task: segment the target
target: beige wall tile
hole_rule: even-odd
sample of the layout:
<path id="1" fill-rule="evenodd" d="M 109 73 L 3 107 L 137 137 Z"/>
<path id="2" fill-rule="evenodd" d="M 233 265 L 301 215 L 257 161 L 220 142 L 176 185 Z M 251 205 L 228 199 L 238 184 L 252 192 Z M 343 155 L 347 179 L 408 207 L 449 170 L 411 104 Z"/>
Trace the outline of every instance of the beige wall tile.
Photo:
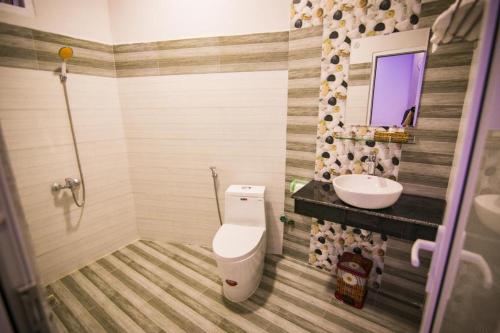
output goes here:
<path id="1" fill-rule="evenodd" d="M 211 178 L 208 167 L 214 164 L 218 169 L 220 185 L 219 192 L 222 210 L 224 209 L 224 190 L 231 184 L 248 184 L 267 185 L 266 206 L 269 233 L 268 250 L 275 253 L 281 253 L 282 226 L 278 219 L 283 210 L 285 158 L 285 145 L 287 72 L 230 73 L 226 74 L 186 75 L 119 79 L 120 94 L 130 153 L 131 174 L 136 202 L 137 220 L 141 237 L 155 239 L 210 245 L 213 237 L 219 226 Z"/>
<path id="2" fill-rule="evenodd" d="M 2 131 L 31 236 L 37 264 L 42 282 L 47 283 L 57 279 L 138 238 L 135 216 L 134 204 L 128 171 L 128 155 L 124 133 L 117 85 L 114 79 L 70 74 L 67 82 L 68 94 L 73 116 L 87 190 L 87 203 L 83 212 L 74 205 L 68 191 L 54 195 L 50 190 L 51 183 L 55 181 L 61 182 L 66 177 L 78 175 L 62 87 L 57 76 L 50 72 L 8 68 L 2 67 L 0 71 L 0 115 Z"/>

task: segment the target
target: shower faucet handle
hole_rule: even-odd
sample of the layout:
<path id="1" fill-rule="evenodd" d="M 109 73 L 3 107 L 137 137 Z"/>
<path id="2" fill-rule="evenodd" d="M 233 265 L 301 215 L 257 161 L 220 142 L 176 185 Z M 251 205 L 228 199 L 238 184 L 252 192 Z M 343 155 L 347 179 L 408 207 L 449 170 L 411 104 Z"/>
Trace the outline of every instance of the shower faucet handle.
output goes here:
<path id="1" fill-rule="evenodd" d="M 66 187 L 71 189 L 72 188 L 78 188 L 80 186 L 81 182 L 80 180 L 76 178 L 72 178 L 68 177 L 69 178 L 65 178 Z"/>
<path id="2" fill-rule="evenodd" d="M 65 188 L 65 186 L 60 184 L 56 182 L 54 182 L 51 187 L 52 192 L 59 192 L 60 190 Z"/>
<path id="3" fill-rule="evenodd" d="M 63 189 L 74 189 L 78 188 L 81 184 L 81 182 L 80 180 L 76 178 L 71 178 L 69 177 L 65 179 L 65 183 L 64 185 L 56 182 L 52 184 L 51 188 L 53 192 L 58 192 Z"/>

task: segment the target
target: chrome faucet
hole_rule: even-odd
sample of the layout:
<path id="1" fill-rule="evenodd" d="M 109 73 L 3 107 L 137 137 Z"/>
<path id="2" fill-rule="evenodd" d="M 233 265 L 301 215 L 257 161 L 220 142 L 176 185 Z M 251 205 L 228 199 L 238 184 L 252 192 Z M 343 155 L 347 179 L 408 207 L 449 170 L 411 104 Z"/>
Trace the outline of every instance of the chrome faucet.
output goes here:
<path id="1" fill-rule="evenodd" d="M 65 184 L 53 183 L 52 187 L 51 187 L 53 192 L 57 192 L 63 189 L 68 189 L 72 190 L 77 188 L 81 185 L 81 181 L 79 179 L 75 178 L 69 178 L 69 177 L 65 179 Z"/>
<path id="2" fill-rule="evenodd" d="M 367 161 L 366 161 L 368 169 L 367 171 L 368 175 L 375 175 L 375 171 L 377 166 L 377 154 L 372 152 L 368 157 Z"/>

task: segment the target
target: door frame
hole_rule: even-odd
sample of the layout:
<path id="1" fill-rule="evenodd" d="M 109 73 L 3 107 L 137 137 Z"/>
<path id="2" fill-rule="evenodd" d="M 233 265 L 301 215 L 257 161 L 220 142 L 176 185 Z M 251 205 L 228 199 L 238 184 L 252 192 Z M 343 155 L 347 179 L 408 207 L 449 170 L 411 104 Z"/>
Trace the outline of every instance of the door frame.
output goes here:
<path id="1" fill-rule="evenodd" d="M 33 256 L 29 241 L 26 237 L 26 226 L 24 222 L 24 216 L 17 200 L 17 194 L 14 182 L 0 127 L 0 150 L 2 154 L 0 158 L 0 304 L 0 327 L 8 332 L 9 325 L 14 332 L 34 332 L 39 333 L 52 332 L 53 328 L 50 319 L 50 312 L 44 300 L 44 296 L 37 275 Z"/>
<path id="2" fill-rule="evenodd" d="M 477 67 L 470 66 L 474 80 L 469 82 L 469 99 L 464 107 L 455 153 L 454 163 L 450 176 L 453 181 L 450 185 L 447 195 L 447 205 L 443 222 L 442 232 L 437 242 L 431 264 L 427 289 L 427 296 L 420 328 L 420 333 L 439 332 L 449 297 L 453 288 L 463 246 L 464 234 L 471 205 L 474 194 L 480 160 L 474 159 L 478 152 L 482 152 L 486 139 L 487 131 L 479 130 L 488 122 L 483 111 L 485 106 L 487 89 L 490 94 L 494 87 L 491 83 L 493 70 L 492 64 L 494 51 L 498 55 L 494 42 L 497 37 L 499 15 L 498 0 L 485 0 L 480 41 L 477 50 Z"/>

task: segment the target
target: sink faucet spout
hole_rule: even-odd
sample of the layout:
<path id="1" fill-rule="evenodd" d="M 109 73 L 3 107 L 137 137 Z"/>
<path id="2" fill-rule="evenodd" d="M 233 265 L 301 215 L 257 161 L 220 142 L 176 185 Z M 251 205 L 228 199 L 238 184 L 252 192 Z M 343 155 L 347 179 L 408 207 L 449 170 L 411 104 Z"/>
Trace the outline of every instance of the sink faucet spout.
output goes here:
<path id="1" fill-rule="evenodd" d="M 368 175 L 375 175 L 375 170 L 377 166 L 377 158 L 376 154 L 372 153 L 371 153 L 367 160 L 367 171 Z"/>

